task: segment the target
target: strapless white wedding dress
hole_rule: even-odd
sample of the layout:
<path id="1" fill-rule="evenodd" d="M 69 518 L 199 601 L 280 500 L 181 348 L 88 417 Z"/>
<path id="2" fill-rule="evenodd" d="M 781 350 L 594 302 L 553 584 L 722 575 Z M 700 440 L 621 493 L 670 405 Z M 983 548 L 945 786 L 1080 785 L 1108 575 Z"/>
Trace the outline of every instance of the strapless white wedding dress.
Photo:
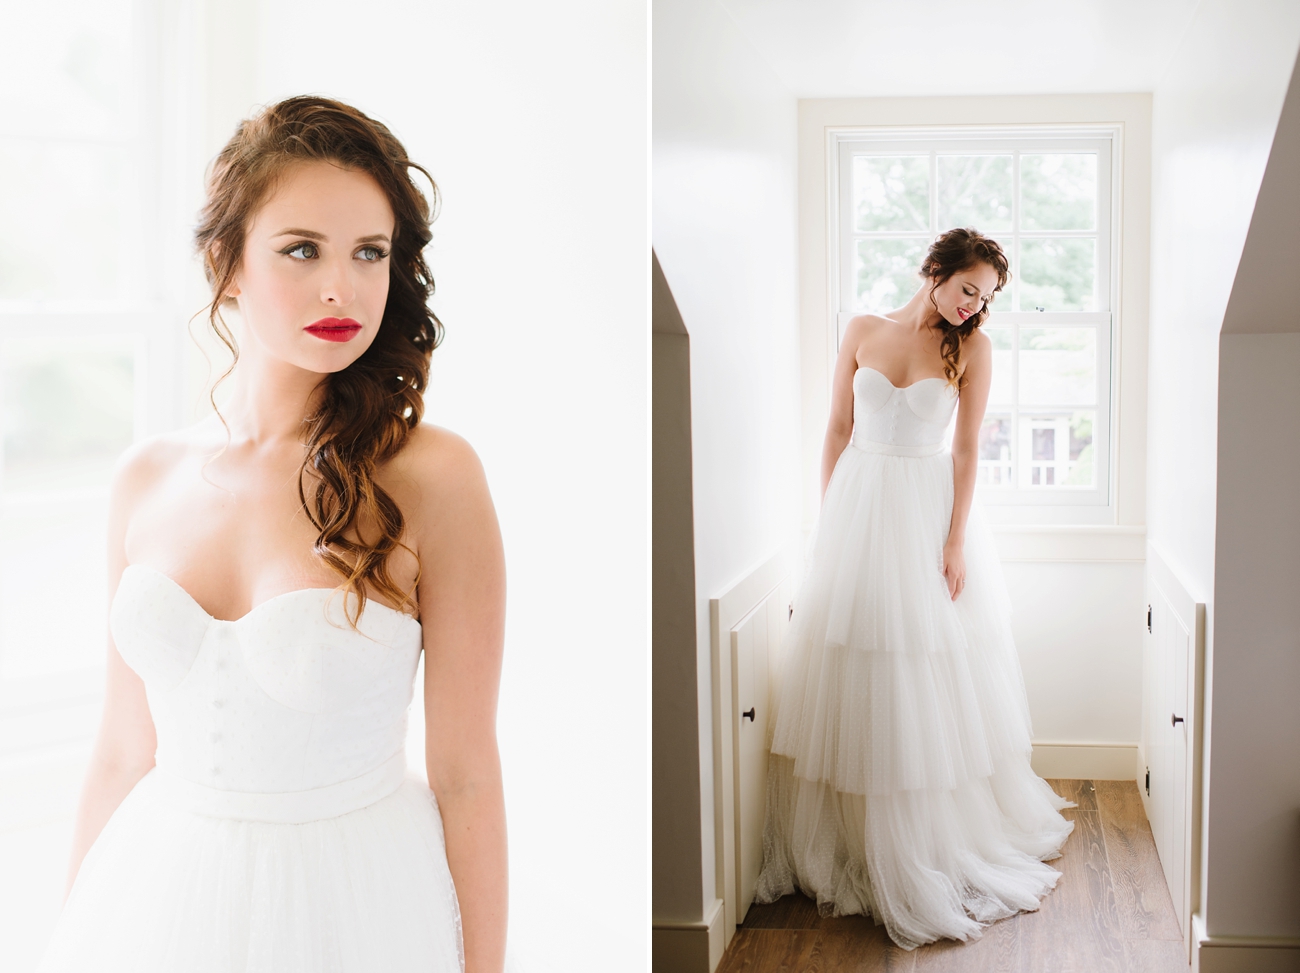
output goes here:
<path id="1" fill-rule="evenodd" d="M 873 368 L 859 368 L 854 377 L 854 432 L 827 486 L 811 556 L 783 650 L 775 704 L 759 902 L 769 902 L 798 888 L 816 900 L 823 915 L 870 914 L 906 949 L 942 938 L 978 937 L 983 924 L 1036 907 L 1060 875 L 1043 861 L 1055 858 L 1073 826 L 1058 811 L 1069 805 L 1032 772 L 1028 704 L 1009 622 L 1009 599 L 991 535 L 976 505 L 970 515 L 964 548 L 968 576 L 964 591 L 953 602 L 940 569 L 953 505 L 953 467 L 943 439 L 958 399 L 946 381 L 935 377 L 899 389 Z"/>
<path id="2" fill-rule="evenodd" d="M 459 910 L 446 858 L 441 820 L 433 793 L 424 782 L 406 776 L 404 757 L 408 708 L 421 647 L 420 623 L 370 599 L 355 632 L 346 623 L 342 593 L 328 589 L 304 589 L 277 596 L 235 621 L 214 620 L 172 579 L 146 566 L 130 566 L 125 571 L 110 611 L 110 625 L 119 653 L 144 682 L 157 734 L 157 764 L 126 797 L 86 856 L 39 971 L 150 973 L 415 973 L 452 973 L 463 970 Z"/>

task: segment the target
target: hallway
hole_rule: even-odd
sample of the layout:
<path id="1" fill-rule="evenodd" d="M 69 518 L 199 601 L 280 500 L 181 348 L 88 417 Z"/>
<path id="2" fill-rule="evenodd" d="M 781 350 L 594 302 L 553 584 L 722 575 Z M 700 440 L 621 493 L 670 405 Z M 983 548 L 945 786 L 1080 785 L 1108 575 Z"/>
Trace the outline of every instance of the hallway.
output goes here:
<path id="1" fill-rule="evenodd" d="M 1022 914 L 992 925 L 980 940 L 965 944 L 946 941 L 907 952 L 893 945 L 882 928 L 865 917 L 820 918 L 812 901 L 795 894 L 770 905 L 753 905 L 718 967 L 718 973 L 869 973 L 888 971 L 960 973 L 979 971 L 1030 973 L 1174 973 L 1188 969 L 1184 946 L 1135 782 L 1131 781 L 1050 780 L 1053 789 L 1079 804 L 1063 813 L 1077 823 L 1060 859 L 1053 863 L 1063 875 L 1038 912 Z"/>

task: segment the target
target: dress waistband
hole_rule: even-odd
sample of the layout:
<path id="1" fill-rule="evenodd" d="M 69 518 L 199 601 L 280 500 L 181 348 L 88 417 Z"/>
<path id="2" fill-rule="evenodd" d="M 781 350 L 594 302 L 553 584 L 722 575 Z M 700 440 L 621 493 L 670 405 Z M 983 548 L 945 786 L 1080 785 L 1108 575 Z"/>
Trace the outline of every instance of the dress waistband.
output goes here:
<path id="1" fill-rule="evenodd" d="M 942 441 L 933 444 L 917 445 L 906 445 L 877 442 L 854 437 L 850 444 L 862 451 L 890 455 L 908 457 L 925 457 L 937 455 L 945 451 L 947 445 Z"/>
<path id="2" fill-rule="evenodd" d="M 356 778 L 310 790 L 278 793 L 263 793 L 221 790 L 191 781 L 155 767 L 148 775 L 155 779 L 154 786 L 167 798 L 193 812 L 214 817 L 275 823 L 302 823 L 336 817 L 368 806 L 395 792 L 404 780 L 406 771 L 405 753 L 400 751 L 378 767 Z"/>

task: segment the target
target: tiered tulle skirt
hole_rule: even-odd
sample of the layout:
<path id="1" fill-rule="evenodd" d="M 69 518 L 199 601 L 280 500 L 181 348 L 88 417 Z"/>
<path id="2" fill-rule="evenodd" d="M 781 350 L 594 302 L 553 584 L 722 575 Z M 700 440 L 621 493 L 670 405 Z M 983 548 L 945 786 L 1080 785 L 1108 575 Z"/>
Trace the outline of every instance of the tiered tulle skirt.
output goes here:
<path id="1" fill-rule="evenodd" d="M 769 902 L 798 888 L 815 899 L 825 915 L 869 914 L 885 925 L 891 938 L 906 949 L 942 938 L 972 939 L 986 923 L 1036 907 L 1060 875 L 1043 861 L 1055 858 L 1073 826 L 1058 813 L 1066 805 L 1030 768 L 1030 720 L 1020 667 L 1010 630 L 1009 604 L 993 541 L 977 507 L 972 512 L 965 539 L 966 587 L 955 603 L 940 570 L 952 510 L 953 480 L 951 455 L 902 456 L 850 446 L 844 451 L 828 487 L 812 552 L 785 644 L 776 697 L 759 902 Z"/>
<path id="2" fill-rule="evenodd" d="M 201 814 L 174 801 L 156 771 L 145 777 L 117 809 L 84 861 L 40 971 L 44 973 L 165 973 L 459 973 L 463 969 L 458 906 L 446 860 L 441 820 L 431 792 L 423 782 L 408 778 L 395 792 L 360 810 L 304 823 L 274 823 Z"/>

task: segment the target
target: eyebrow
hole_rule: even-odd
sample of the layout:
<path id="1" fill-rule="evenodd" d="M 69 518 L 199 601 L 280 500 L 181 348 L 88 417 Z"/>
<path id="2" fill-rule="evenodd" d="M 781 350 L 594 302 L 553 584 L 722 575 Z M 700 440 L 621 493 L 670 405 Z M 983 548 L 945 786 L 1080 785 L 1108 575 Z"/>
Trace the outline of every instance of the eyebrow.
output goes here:
<path id="1" fill-rule="evenodd" d="M 287 235 L 304 237 L 309 239 L 323 241 L 327 240 L 326 235 L 315 231 L 299 228 L 287 228 L 273 235 L 273 238 Z M 362 243 L 379 242 L 389 242 L 389 237 L 381 233 L 359 237 L 356 242 Z"/>

